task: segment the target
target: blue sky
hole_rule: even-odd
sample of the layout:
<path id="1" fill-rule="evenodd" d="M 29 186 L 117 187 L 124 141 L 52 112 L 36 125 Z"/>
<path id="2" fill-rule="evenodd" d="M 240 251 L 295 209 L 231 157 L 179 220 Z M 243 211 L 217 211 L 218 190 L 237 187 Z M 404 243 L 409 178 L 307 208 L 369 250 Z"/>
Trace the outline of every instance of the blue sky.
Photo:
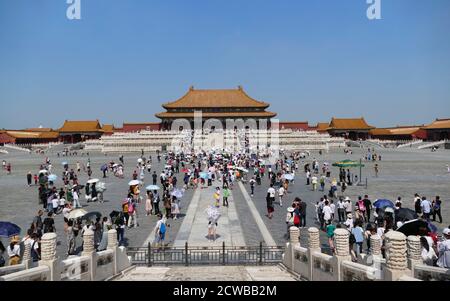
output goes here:
<path id="1" fill-rule="evenodd" d="M 72 21 L 66 18 L 66 0 L 0 0 L 0 128 L 21 128 L 39 126 L 59 127 L 65 119 L 97 119 L 106 123 L 157 121 L 153 114 L 163 111 L 160 104 L 180 98 L 192 84 L 197 88 L 234 88 L 241 84 L 251 97 L 272 103 L 270 110 L 278 113 L 278 119 L 286 121 L 329 121 L 331 117 L 364 117 L 375 126 L 430 123 L 434 118 L 450 117 L 450 0 L 382 0 L 382 20 L 370 21 L 366 18 L 367 0 L 163 0 L 81 0 L 82 20 Z"/>

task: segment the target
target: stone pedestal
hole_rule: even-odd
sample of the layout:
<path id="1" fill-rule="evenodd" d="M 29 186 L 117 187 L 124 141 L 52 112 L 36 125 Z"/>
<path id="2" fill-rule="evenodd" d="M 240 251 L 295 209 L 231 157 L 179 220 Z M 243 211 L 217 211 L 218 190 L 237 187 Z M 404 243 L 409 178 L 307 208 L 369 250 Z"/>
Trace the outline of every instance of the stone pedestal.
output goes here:
<path id="1" fill-rule="evenodd" d="M 320 234 L 319 229 L 318 229 L 314 227 L 310 227 L 308 230 L 309 239 L 308 240 L 309 247 L 308 250 L 308 254 L 309 260 L 308 258 L 309 266 L 309 274 L 312 279 L 313 277 L 313 267 L 314 269 L 313 254 L 316 253 L 321 253 L 320 242 Z"/>
<path id="2" fill-rule="evenodd" d="M 336 229 L 334 233 L 335 235 L 335 245 L 336 253 L 334 257 L 334 269 L 335 267 L 334 275 L 336 281 L 342 281 L 341 272 L 341 263 L 344 261 L 351 261 L 349 246 L 349 238 L 350 234 L 348 230 L 344 229 Z"/>
<path id="3" fill-rule="evenodd" d="M 94 233 L 92 230 L 88 229 L 84 232 L 83 237 L 83 250 L 81 255 L 89 257 L 89 268 L 91 281 L 94 281 L 95 279 L 97 263 L 96 260 L 96 254 L 94 242 Z"/>
<path id="4" fill-rule="evenodd" d="M 41 259 L 39 262 L 39 266 L 47 266 L 50 270 L 50 281 L 59 281 L 61 278 L 61 272 L 59 269 L 59 263 L 56 255 L 57 235 L 54 233 L 47 233 L 42 236 L 41 241 Z"/>
<path id="5" fill-rule="evenodd" d="M 113 252 L 113 273 L 115 276 L 118 272 L 118 259 L 117 250 L 118 246 L 117 235 L 117 231 L 114 229 L 112 229 L 108 231 L 108 240 L 107 249 L 112 250 Z"/>
<path id="6" fill-rule="evenodd" d="M 403 276 L 408 273 L 407 268 L 407 258 L 406 237 L 403 233 L 395 231 L 390 231 L 385 234 L 386 261 L 385 280 L 388 281 L 396 281 Z"/>
<path id="7" fill-rule="evenodd" d="M 419 264 L 423 264 L 423 260 L 421 254 L 421 248 L 422 250 L 420 239 L 418 236 L 408 236 L 407 240 L 408 260 L 408 267 L 411 271 L 412 274 L 411 277 L 414 277 L 414 266 Z"/>
<path id="8" fill-rule="evenodd" d="M 28 242 L 24 243 L 24 251 L 22 259 L 22 263 L 24 264 L 26 269 L 28 269 L 32 267 L 31 249 L 31 246 Z"/>

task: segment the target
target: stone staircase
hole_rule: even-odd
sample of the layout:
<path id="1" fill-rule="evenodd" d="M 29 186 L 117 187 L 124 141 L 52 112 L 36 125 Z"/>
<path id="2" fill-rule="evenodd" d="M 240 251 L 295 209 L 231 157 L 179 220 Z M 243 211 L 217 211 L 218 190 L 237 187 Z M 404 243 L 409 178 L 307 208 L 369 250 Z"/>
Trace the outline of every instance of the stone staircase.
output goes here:
<path id="1" fill-rule="evenodd" d="M 165 267 L 137 267 L 112 280 L 115 281 L 294 281 L 298 280 L 295 276 L 290 273 L 281 265 L 274 265 L 272 266 L 193 266 L 185 267 L 181 266 Z"/>

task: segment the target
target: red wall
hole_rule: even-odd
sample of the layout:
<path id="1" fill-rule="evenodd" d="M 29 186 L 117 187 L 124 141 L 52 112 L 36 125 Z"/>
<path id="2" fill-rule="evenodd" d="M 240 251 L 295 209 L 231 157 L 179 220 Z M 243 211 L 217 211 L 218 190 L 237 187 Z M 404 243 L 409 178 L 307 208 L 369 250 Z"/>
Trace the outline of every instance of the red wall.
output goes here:
<path id="1" fill-rule="evenodd" d="M 301 130 L 309 130 L 310 128 L 308 122 L 280 122 L 279 124 L 279 128 L 281 129 L 285 128 L 283 129 Z"/>
<path id="2" fill-rule="evenodd" d="M 0 133 L 0 144 L 4 144 L 15 143 L 16 139 L 4 133 Z"/>
<path id="3" fill-rule="evenodd" d="M 148 129 L 152 131 L 159 131 L 161 126 L 160 123 L 151 123 L 147 124 L 123 124 L 123 127 L 122 132 L 138 132 L 142 130 L 146 130 Z"/>
<path id="4" fill-rule="evenodd" d="M 414 133 L 413 137 L 417 139 L 427 140 L 428 136 L 427 138 L 428 134 L 427 136 L 427 131 L 423 129 L 420 129 L 420 130 L 415 133 Z"/>

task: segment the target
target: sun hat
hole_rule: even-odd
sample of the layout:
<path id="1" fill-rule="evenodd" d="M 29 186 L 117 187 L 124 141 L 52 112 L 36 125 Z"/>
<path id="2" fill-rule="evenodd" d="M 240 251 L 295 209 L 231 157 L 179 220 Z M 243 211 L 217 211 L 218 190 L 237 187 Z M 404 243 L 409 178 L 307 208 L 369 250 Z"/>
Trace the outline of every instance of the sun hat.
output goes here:
<path id="1" fill-rule="evenodd" d="M 445 228 L 443 231 L 443 234 L 446 235 L 450 235 L 450 229 L 449 228 Z"/>
<path id="2" fill-rule="evenodd" d="M 353 217 L 352 213 L 348 213 L 347 216 L 347 218 L 352 218 Z"/>
<path id="3" fill-rule="evenodd" d="M 345 201 L 350 201 L 351 199 L 347 196 L 346 198 L 345 196 Z"/>
<path id="4" fill-rule="evenodd" d="M 291 213 L 295 211 L 296 210 L 292 207 L 288 207 L 287 210 L 287 211 Z"/>
<path id="5" fill-rule="evenodd" d="M 11 238 L 11 243 L 16 243 L 20 242 L 20 240 L 19 236 L 16 235 Z"/>

